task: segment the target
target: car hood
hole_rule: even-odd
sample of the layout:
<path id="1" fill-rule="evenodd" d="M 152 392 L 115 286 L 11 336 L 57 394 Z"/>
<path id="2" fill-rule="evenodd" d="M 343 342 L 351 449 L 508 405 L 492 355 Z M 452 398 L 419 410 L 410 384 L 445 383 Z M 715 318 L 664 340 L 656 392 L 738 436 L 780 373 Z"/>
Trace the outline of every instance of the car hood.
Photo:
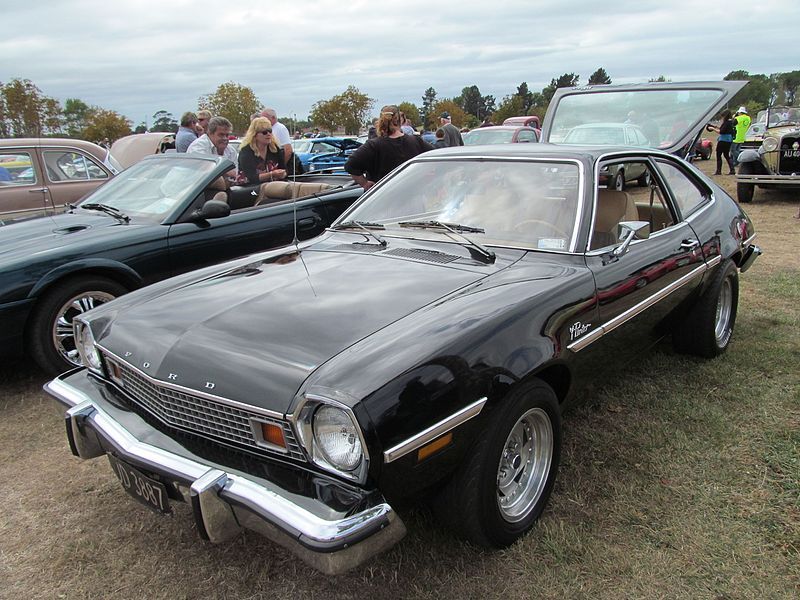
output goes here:
<path id="1" fill-rule="evenodd" d="M 0 261 L 4 262 L 22 258 L 29 262 L 33 256 L 43 256 L 56 249 L 106 237 L 114 237 L 119 235 L 118 227 L 135 227 L 132 221 L 126 224 L 106 214 L 84 211 L 77 211 L 73 213 L 65 213 L 16 222 L 0 228 Z"/>
<path id="2" fill-rule="evenodd" d="M 655 82 L 643 84 L 590 86 L 575 88 L 558 88 L 547 110 L 542 129 L 541 141 L 555 143 L 562 141 L 568 132 L 576 126 L 598 123 L 633 124 L 640 126 L 653 147 L 678 155 L 693 139 L 715 113 L 739 91 L 748 82 L 742 81 L 712 81 L 710 82 L 665 83 Z"/>
<path id="3" fill-rule="evenodd" d="M 116 313 L 111 302 L 92 326 L 99 345 L 155 379 L 278 412 L 285 412 L 303 381 L 319 366 L 362 339 L 413 312 L 505 268 L 523 254 L 516 251 L 490 265 L 475 263 L 465 251 L 463 259 L 447 265 L 368 252 L 327 249 L 316 244 L 312 249 L 280 254 L 230 269 L 137 303 L 123 302 Z"/>

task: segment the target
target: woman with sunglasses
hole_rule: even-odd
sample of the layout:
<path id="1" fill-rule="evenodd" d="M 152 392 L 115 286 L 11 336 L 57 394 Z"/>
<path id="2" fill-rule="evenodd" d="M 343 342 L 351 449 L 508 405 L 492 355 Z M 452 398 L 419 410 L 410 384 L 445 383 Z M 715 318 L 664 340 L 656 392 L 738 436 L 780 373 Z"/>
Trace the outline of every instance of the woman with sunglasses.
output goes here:
<path id="1" fill-rule="evenodd" d="M 252 120 L 248 129 L 242 140 L 239 152 L 238 160 L 240 176 L 246 184 L 257 184 L 286 179 L 286 172 L 283 149 L 278 146 L 272 135 L 272 126 L 269 118 L 259 117 Z"/>

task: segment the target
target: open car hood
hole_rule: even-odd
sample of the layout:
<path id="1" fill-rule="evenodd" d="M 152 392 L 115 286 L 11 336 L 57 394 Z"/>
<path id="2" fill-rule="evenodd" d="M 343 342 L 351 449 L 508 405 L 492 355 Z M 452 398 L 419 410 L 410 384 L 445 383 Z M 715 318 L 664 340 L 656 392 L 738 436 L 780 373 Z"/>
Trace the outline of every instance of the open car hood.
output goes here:
<path id="1" fill-rule="evenodd" d="M 748 82 L 742 81 L 713 81 L 715 82 L 653 83 L 623 85 L 605 85 L 557 89 L 548 109 L 542 128 L 542 142 L 560 143 L 571 129 L 580 125 L 626 123 L 638 125 L 648 139 L 650 146 L 667 152 L 677 154 L 690 143 L 709 119 Z"/>

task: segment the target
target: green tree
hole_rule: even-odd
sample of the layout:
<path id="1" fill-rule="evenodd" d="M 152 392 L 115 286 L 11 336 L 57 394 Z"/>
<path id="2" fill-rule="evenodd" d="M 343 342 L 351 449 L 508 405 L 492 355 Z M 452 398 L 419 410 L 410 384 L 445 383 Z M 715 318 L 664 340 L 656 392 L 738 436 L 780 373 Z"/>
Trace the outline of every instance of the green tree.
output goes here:
<path id="1" fill-rule="evenodd" d="M 97 107 L 93 107 L 87 119 L 87 124 L 82 136 L 88 140 L 98 142 L 107 139 L 112 143 L 116 140 L 131 133 L 131 122 L 125 117 L 113 111 L 104 109 Z"/>
<path id="2" fill-rule="evenodd" d="M 213 115 L 227 118 L 232 124 L 234 133 L 241 135 L 246 131 L 250 123 L 250 115 L 259 112 L 264 108 L 251 88 L 230 81 L 219 85 L 215 92 L 199 98 L 198 102 L 199 108 L 209 110 Z"/>
<path id="3" fill-rule="evenodd" d="M 663 75 L 659 75 L 659 76 L 652 78 L 648 79 L 648 82 L 652 83 L 656 83 L 669 82 L 672 80 L 667 78 Z"/>
<path id="4" fill-rule="evenodd" d="M 776 82 L 763 74 L 757 74 L 751 75 L 748 71 L 736 70 L 727 74 L 723 79 L 730 81 L 746 81 L 750 82 L 729 101 L 728 106 L 734 109 L 741 105 L 748 106 L 749 111 L 755 108 L 756 111 L 769 105 L 773 99 L 774 89 Z"/>
<path id="5" fill-rule="evenodd" d="M 66 133 L 69 137 L 76 138 L 84 138 L 83 133 L 87 125 L 87 120 L 91 113 L 91 107 L 81 100 L 76 98 L 68 98 L 65 102 L 63 113 Z"/>
<path id="6" fill-rule="evenodd" d="M 420 115 L 419 108 L 414 104 L 408 101 L 402 101 L 398 106 L 399 110 L 401 110 L 411 122 L 414 127 L 418 127 L 422 122 Z"/>
<path id="7" fill-rule="evenodd" d="M 422 107 L 420 112 L 423 123 L 423 127 L 426 129 L 434 129 L 437 123 L 436 116 L 434 112 L 434 105 L 436 102 L 437 93 L 433 87 L 426 89 L 422 98 Z"/>
<path id="8" fill-rule="evenodd" d="M 36 137 L 60 131 L 61 126 L 62 110 L 57 100 L 45 96 L 37 86 L 27 79 L 13 79 L 9 82 L 0 86 L 0 133 L 4 137 Z"/>
<path id="9" fill-rule="evenodd" d="M 480 120 L 482 112 L 484 115 L 484 98 L 481 94 L 477 84 L 463 88 L 461 94 L 458 98 L 454 99 L 464 111 L 465 113 L 473 115 Z"/>
<path id="10" fill-rule="evenodd" d="M 530 108 L 532 107 L 533 103 L 533 95 L 530 91 L 526 82 L 522 82 L 517 88 L 516 95 L 520 98 L 521 102 L 522 111 L 519 115 L 525 115 Z"/>
<path id="11" fill-rule="evenodd" d="M 780 81 L 783 88 L 785 103 L 790 106 L 794 106 L 797 99 L 797 90 L 800 85 L 800 70 L 794 70 L 796 71 L 787 72 L 780 74 Z"/>
<path id="12" fill-rule="evenodd" d="M 504 97 L 494 113 L 493 118 L 494 122 L 499 124 L 509 117 L 524 115 L 524 99 L 518 94 L 513 94 Z"/>
<path id="13" fill-rule="evenodd" d="M 331 131 L 336 131 L 339 127 L 343 127 L 348 135 L 353 135 L 359 132 L 362 124 L 366 122 L 374 104 L 374 100 L 361 92 L 354 86 L 350 85 L 344 92 L 335 96 L 328 100 L 321 100 L 313 105 L 309 118 L 317 127 Z"/>
<path id="14" fill-rule="evenodd" d="M 436 125 L 438 128 L 438 115 L 444 112 L 449 112 L 452 124 L 460 128 L 466 126 L 468 119 L 468 114 L 452 99 L 442 99 L 433 106 L 433 111 L 432 116 L 436 116 Z"/>
<path id="15" fill-rule="evenodd" d="M 543 88 L 542 93 L 546 104 L 549 104 L 552 98 L 555 93 L 556 89 L 566 87 L 574 87 L 578 85 L 579 77 L 573 73 L 565 73 L 559 77 L 552 79 L 550 85 Z"/>
<path id="16" fill-rule="evenodd" d="M 178 129 L 179 124 L 170 112 L 164 110 L 160 110 L 152 115 L 153 120 L 153 124 L 150 129 L 150 131 L 157 132 L 167 132 L 176 133 Z"/>
<path id="17" fill-rule="evenodd" d="M 588 80 L 588 85 L 603 85 L 612 83 L 611 79 L 607 73 L 604 68 L 600 67 L 595 72 L 591 74 Z"/>

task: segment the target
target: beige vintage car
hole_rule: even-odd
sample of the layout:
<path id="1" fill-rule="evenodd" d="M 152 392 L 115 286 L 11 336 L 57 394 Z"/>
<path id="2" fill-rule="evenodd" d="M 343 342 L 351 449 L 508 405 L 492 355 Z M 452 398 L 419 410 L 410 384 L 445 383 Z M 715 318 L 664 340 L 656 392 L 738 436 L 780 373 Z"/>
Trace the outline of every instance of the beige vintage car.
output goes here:
<path id="1" fill-rule="evenodd" d="M 0 225 L 24 218 L 49 214 L 63 210 L 66 204 L 76 202 L 112 177 L 122 168 L 106 149 L 92 143 L 80 140 L 51 138 L 20 138 L 16 139 L 0 139 Z"/>
<path id="2" fill-rule="evenodd" d="M 167 132 L 149 132 L 126 136 L 115 141 L 111 147 L 111 154 L 123 168 L 127 168 L 149 155 L 166 153 L 175 150 L 175 134 Z"/>

